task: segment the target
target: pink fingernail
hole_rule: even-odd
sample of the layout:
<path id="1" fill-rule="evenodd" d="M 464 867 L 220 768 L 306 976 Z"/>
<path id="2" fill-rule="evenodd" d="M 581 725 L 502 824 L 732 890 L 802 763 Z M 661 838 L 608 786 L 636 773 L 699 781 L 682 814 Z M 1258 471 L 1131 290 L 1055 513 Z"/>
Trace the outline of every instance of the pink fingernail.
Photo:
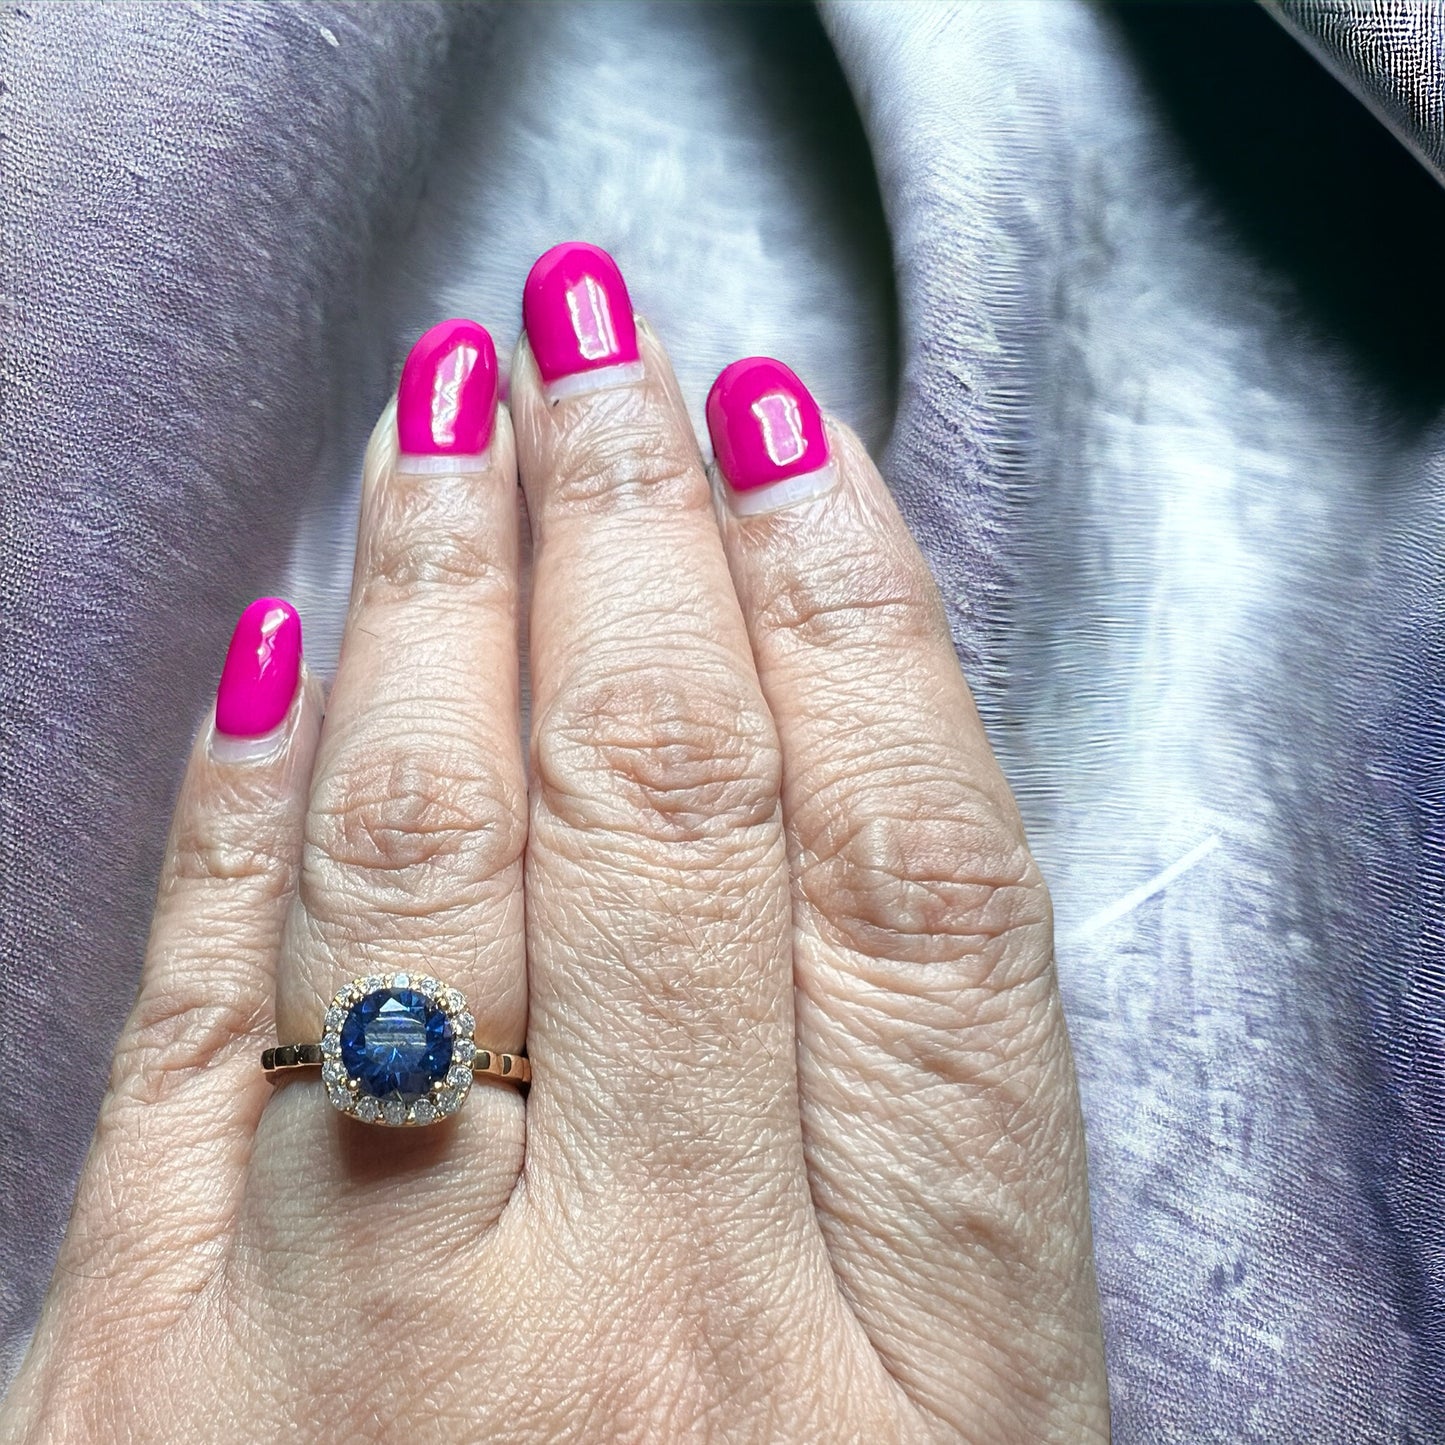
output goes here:
<path id="1" fill-rule="evenodd" d="M 301 623 L 296 610 L 287 602 L 277 598 L 259 598 L 248 606 L 240 616 L 227 652 L 217 692 L 214 727 L 218 733 L 245 738 L 259 737 L 276 729 L 286 717 L 296 693 L 300 674 L 302 651 Z"/>
<path id="2" fill-rule="evenodd" d="M 624 381 L 640 374 L 639 354 L 631 302 L 620 271 L 609 254 L 597 246 L 570 241 L 549 249 L 533 266 L 524 285 L 523 302 L 524 327 L 542 379 L 548 386 L 570 378 L 588 378 L 593 385 Z M 581 385 L 567 390 L 589 389 Z"/>
<path id="3" fill-rule="evenodd" d="M 433 326 L 419 338 L 406 358 L 398 388 L 397 415 L 398 446 L 401 454 L 425 456 L 477 455 L 485 452 L 493 432 L 498 395 L 498 367 L 494 342 L 486 329 L 474 321 L 453 318 Z"/>
<path id="4" fill-rule="evenodd" d="M 736 361 L 723 370 L 714 383 L 706 403 L 707 422 L 718 465 L 731 491 L 736 509 L 745 512 L 765 510 L 823 491 L 832 483 L 828 442 L 820 410 L 806 387 L 788 367 L 769 358 L 753 357 Z M 789 481 L 805 483 L 762 496 L 751 495 Z"/>

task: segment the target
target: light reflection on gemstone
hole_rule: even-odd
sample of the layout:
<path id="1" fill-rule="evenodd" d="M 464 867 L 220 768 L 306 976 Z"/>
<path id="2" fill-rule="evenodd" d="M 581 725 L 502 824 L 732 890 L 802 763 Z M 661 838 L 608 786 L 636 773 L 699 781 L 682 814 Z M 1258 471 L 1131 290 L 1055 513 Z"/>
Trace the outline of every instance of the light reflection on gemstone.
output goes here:
<path id="1" fill-rule="evenodd" d="M 332 1103 L 339 1110 L 367 1123 L 395 1126 L 430 1124 L 455 1112 L 472 1088 L 472 1066 L 478 1052 L 473 1037 L 475 1021 L 462 994 L 430 976 L 395 974 L 354 979 L 336 993 L 327 1012 L 320 1047 L 323 1080 Z"/>
<path id="2" fill-rule="evenodd" d="M 341 1059 L 364 1095 L 398 1103 L 404 1119 L 405 1105 L 428 1094 L 433 1084 L 446 1075 L 452 1061 L 455 1031 L 452 1020 L 433 1001 L 413 989 L 382 986 L 368 993 L 350 1009 L 340 1031 Z M 392 1122 L 390 1110 L 385 1110 L 388 1122 Z"/>

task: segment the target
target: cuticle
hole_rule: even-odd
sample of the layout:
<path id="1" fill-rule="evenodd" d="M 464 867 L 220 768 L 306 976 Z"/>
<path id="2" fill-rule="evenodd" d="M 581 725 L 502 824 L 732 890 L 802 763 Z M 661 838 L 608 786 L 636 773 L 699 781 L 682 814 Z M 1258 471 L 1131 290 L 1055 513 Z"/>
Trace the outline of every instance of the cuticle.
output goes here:
<path id="1" fill-rule="evenodd" d="M 298 726 L 312 676 L 303 659 L 299 673 L 296 691 L 286 714 L 279 724 L 268 732 L 251 737 L 220 733 L 216 727 L 214 707 L 211 712 L 208 752 L 213 761 L 232 766 L 243 764 L 259 764 L 275 760 L 289 750 Z"/>

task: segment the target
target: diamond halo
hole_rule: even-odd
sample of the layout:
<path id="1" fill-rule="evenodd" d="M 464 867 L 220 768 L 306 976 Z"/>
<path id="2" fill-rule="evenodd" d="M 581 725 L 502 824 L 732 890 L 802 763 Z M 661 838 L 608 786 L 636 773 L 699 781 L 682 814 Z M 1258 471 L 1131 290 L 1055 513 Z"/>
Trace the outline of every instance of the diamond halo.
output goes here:
<path id="1" fill-rule="evenodd" d="M 429 976 L 397 973 L 357 977 L 338 990 L 327 1010 L 320 1047 L 323 1058 L 322 1076 L 330 1102 L 339 1111 L 363 1122 L 393 1127 L 425 1126 L 455 1114 L 473 1086 L 470 1062 L 476 1054 L 475 1021 L 463 994 Z M 450 1031 L 450 1064 L 441 1076 L 433 1080 L 423 1098 L 405 1099 L 396 1094 L 379 1098 L 367 1091 L 361 1078 L 349 1070 L 343 1055 L 342 1032 L 351 1016 L 369 997 L 382 991 L 418 995 L 428 1009 L 441 1012 Z"/>

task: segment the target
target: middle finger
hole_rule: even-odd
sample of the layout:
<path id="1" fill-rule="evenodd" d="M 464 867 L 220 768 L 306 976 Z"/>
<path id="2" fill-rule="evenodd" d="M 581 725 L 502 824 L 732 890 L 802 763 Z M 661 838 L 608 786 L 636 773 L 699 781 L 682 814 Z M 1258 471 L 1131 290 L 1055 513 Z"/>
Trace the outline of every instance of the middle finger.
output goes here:
<path id="1" fill-rule="evenodd" d="M 529 1179 L 563 1176 L 608 1195 L 659 1185 L 716 1201 L 757 1198 L 761 1180 L 780 1204 L 802 1174 L 793 1038 L 788 880 L 779 809 L 779 752 L 721 543 L 695 439 L 663 349 L 645 330 L 637 336 L 625 287 L 611 258 L 591 246 L 556 247 L 535 266 L 523 297 L 527 336 L 514 361 L 511 390 L 521 472 L 535 535 L 531 632 L 534 788 L 527 880 L 535 1079 L 529 1104 Z"/>

